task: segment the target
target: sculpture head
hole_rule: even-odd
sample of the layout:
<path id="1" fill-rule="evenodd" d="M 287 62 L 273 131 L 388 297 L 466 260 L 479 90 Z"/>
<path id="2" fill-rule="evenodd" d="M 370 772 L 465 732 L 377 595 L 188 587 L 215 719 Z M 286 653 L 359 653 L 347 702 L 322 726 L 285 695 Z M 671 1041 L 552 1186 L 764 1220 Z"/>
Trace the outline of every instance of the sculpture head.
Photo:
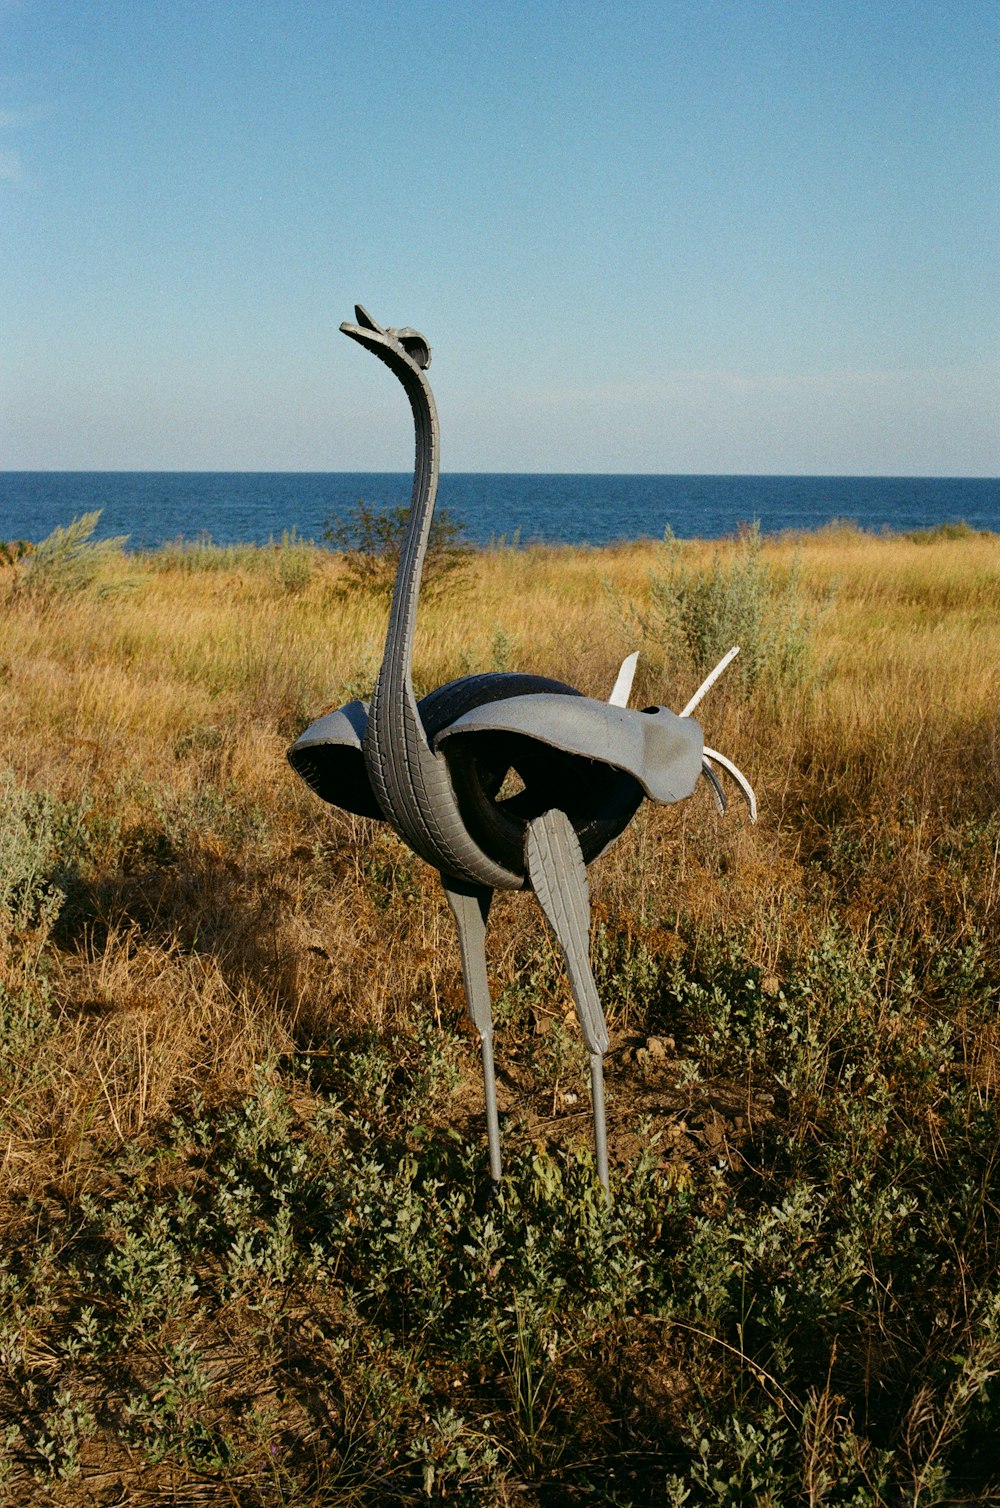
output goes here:
<path id="1" fill-rule="evenodd" d="M 391 327 L 381 327 L 361 305 L 355 305 L 356 323 L 344 322 L 340 325 L 340 330 L 395 369 L 397 362 L 402 362 L 414 371 L 422 373 L 431 363 L 431 349 L 423 336 L 411 328 L 395 329 Z"/>

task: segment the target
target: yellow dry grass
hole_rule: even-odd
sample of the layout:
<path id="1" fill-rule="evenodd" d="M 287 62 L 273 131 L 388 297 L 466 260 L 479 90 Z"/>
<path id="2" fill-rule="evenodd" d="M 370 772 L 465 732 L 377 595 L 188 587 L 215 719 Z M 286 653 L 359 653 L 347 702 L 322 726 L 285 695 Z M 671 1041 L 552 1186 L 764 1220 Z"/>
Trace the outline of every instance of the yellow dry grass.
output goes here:
<path id="1" fill-rule="evenodd" d="M 63 1026 L 9 1124 L 3 1158 L 9 1196 L 51 1178 L 84 1177 L 93 1126 L 130 1139 L 195 1088 L 218 1095 L 246 1081 L 260 1060 L 365 1021 L 379 1028 L 408 1018 L 414 998 L 454 1013 L 461 998 L 451 933 L 435 880 L 384 830 L 324 808 L 288 771 L 283 752 L 299 728 L 329 707 L 371 691 L 381 650 L 385 611 L 339 592 L 339 560 L 317 551 L 309 583 L 293 593 L 266 567 L 190 571 L 157 556 L 109 563 L 95 590 L 33 602 L 13 590 L 13 570 L 0 577 L 0 767 L 66 803 L 92 803 L 85 918 L 61 936 L 54 986 Z M 968 874 L 944 884 L 934 853 L 941 832 L 995 809 L 1000 778 L 1000 538 L 978 536 L 924 543 L 841 530 L 765 542 L 764 560 L 797 572 L 819 613 L 815 634 L 820 680 L 779 705 L 714 691 L 702 709 L 706 738 L 748 770 L 761 796 L 761 824 L 752 831 L 737 808 L 720 824 L 704 792 L 680 809 L 644 813 L 623 841 L 593 872 L 596 913 L 646 918 L 673 910 L 698 926 L 746 928 L 765 967 L 773 967 L 792 934 L 820 926 L 831 902 L 802 866 L 822 856 L 833 826 L 858 846 L 857 883 L 847 909 L 859 929 L 877 927 L 886 906 L 901 902 L 916 936 L 929 909 L 947 904 L 969 931 L 995 926 L 1000 895 L 995 854 L 970 853 Z M 498 549 L 474 555 L 466 587 L 422 608 L 415 668 L 418 691 L 480 669 L 523 669 L 558 677 L 595 696 L 607 696 L 622 656 L 638 646 L 656 666 L 656 644 L 638 644 L 617 603 L 642 616 L 652 572 L 664 569 L 663 547 L 646 543 L 601 550 Z M 500 992 L 523 961 L 526 936 L 543 954 L 549 945 L 533 911 L 513 896 L 498 904 L 492 963 Z M 681 706 L 694 685 L 682 667 L 675 685 L 655 684 L 648 668 L 638 678 L 638 700 Z M 696 542 L 678 547 L 685 562 L 705 562 L 730 547 Z M 8 982 L 24 966 L 6 958 Z"/>

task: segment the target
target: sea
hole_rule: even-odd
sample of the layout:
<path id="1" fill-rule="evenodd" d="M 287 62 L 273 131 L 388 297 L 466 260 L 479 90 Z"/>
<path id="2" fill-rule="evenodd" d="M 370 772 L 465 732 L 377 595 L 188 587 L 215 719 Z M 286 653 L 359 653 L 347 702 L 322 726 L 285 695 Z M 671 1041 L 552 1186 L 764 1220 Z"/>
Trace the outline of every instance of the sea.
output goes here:
<path id="1" fill-rule="evenodd" d="M 963 478 L 578 474 L 446 473 L 440 479 L 439 500 L 474 543 L 597 545 L 663 536 L 668 529 L 677 537 L 721 538 L 755 522 L 763 532 L 812 531 L 832 521 L 849 521 L 868 532 L 905 532 L 964 522 L 973 529 L 1000 532 L 1000 478 Z M 0 472 L 0 540 L 38 540 L 84 513 L 102 510 L 95 537 L 127 536 L 127 549 L 144 550 L 181 539 L 209 539 L 218 544 L 279 542 L 285 533 L 320 542 L 328 520 L 349 514 L 360 500 L 373 507 L 406 505 L 410 499 L 411 475 L 390 473 L 124 472 L 7 472 Z"/>

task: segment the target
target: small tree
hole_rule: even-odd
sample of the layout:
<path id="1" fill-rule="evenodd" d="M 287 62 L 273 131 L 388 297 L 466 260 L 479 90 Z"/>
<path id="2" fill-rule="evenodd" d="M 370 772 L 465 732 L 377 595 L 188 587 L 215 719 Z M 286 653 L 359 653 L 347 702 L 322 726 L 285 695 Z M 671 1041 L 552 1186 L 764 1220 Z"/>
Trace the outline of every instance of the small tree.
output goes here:
<path id="1" fill-rule="evenodd" d="M 403 538 L 410 511 L 408 506 L 380 507 L 360 500 L 343 514 L 328 515 L 321 536 L 344 555 L 345 575 L 340 589 L 344 594 L 362 593 L 385 599 L 391 596 L 398 569 Z M 471 553 L 462 524 L 445 508 L 438 508 L 432 520 L 421 585 L 424 596 L 435 596 L 446 588 L 462 584 Z"/>

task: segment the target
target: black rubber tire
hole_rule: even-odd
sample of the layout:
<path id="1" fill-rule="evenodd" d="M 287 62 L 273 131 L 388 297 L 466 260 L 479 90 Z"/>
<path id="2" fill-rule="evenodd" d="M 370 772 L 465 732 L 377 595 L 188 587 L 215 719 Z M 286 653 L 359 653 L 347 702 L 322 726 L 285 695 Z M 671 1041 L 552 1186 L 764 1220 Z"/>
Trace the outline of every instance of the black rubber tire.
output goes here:
<path id="1" fill-rule="evenodd" d="M 528 821 L 553 808 L 564 811 L 571 821 L 587 863 L 598 856 L 625 829 L 643 799 L 643 790 L 633 777 L 609 765 L 561 750 L 524 734 L 472 732 L 447 739 L 442 746 L 463 820 L 471 837 L 491 859 L 518 874 L 525 875 L 524 839 Z M 446 683 L 417 704 L 429 742 L 472 708 L 508 698 L 538 694 L 581 696 L 574 688 L 549 678 L 516 673 L 487 673 Z M 525 788 L 512 797 L 496 799 L 509 769 L 515 769 Z"/>

